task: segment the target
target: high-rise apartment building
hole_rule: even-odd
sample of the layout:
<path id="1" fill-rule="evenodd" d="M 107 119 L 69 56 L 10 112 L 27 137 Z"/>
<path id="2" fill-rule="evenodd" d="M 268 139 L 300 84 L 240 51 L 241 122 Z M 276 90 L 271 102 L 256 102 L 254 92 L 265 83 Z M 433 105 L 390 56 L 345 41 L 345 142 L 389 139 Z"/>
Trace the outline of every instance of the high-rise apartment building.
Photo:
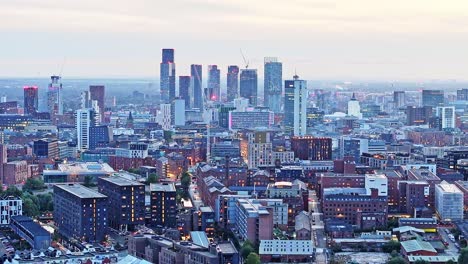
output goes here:
<path id="1" fill-rule="evenodd" d="M 24 86 L 24 113 L 27 115 L 32 115 L 36 113 L 38 109 L 38 87 L 36 86 Z"/>
<path id="2" fill-rule="evenodd" d="M 177 98 L 171 102 L 171 121 L 172 125 L 177 126 L 184 126 L 185 124 L 185 101 L 182 99 Z"/>
<path id="3" fill-rule="evenodd" d="M 191 84 L 193 95 L 193 108 L 203 109 L 203 98 L 204 96 L 202 86 L 202 65 L 195 64 L 191 64 Z"/>
<path id="4" fill-rule="evenodd" d="M 466 88 L 458 90 L 457 91 L 457 100 L 464 101 L 468 100 L 468 89 Z"/>
<path id="5" fill-rule="evenodd" d="M 174 49 L 162 49 L 162 61 L 160 64 L 160 83 L 161 103 L 170 103 L 176 96 L 176 89 L 175 85 L 176 71 L 174 59 Z"/>
<path id="6" fill-rule="evenodd" d="M 240 74 L 240 96 L 249 100 L 249 104 L 253 106 L 257 106 L 258 86 L 258 79 L 257 70 L 255 69 L 241 69 Z"/>
<path id="7" fill-rule="evenodd" d="M 432 107 L 430 106 L 417 107 L 413 106 L 408 106 L 406 110 L 407 120 L 407 125 L 411 126 L 414 125 L 420 125 L 427 124 L 429 120 L 432 115 Z"/>
<path id="8" fill-rule="evenodd" d="M 175 227 L 176 225 L 177 206 L 176 197 L 176 191 L 174 183 L 165 183 L 163 184 L 150 184 L 150 190 L 151 224 L 154 226 Z"/>
<path id="9" fill-rule="evenodd" d="M 227 80 L 227 101 L 230 102 L 232 101 L 239 96 L 239 67 L 235 65 L 230 65 L 229 67 L 228 65 Z"/>
<path id="10" fill-rule="evenodd" d="M 442 106 L 444 103 L 444 91 L 442 90 L 422 90 L 422 106 L 430 106 L 433 108 L 437 107 L 438 106 Z"/>
<path id="11" fill-rule="evenodd" d="M 179 98 L 184 100 L 185 102 L 185 109 L 190 109 L 192 104 L 192 100 L 191 81 L 191 77 L 189 76 L 179 76 Z"/>
<path id="12" fill-rule="evenodd" d="M 104 120 L 105 104 L 105 86 L 103 85 L 93 85 L 89 86 L 89 92 L 90 100 L 92 101 L 96 101 L 101 119 L 102 120 Z"/>
<path id="13" fill-rule="evenodd" d="M 277 61 L 279 60 L 274 57 L 266 57 L 264 60 L 264 105 L 274 112 L 278 114 L 281 110 L 281 105 L 282 83 L 282 63 Z"/>
<path id="14" fill-rule="evenodd" d="M 58 184 L 54 185 L 54 222 L 60 234 L 69 239 L 75 239 L 79 241 L 94 242 L 100 242 L 104 239 L 107 232 L 107 223 L 108 211 L 107 196 L 78 184 L 68 183 L 70 184 Z"/>
<path id="15" fill-rule="evenodd" d="M 77 150 L 81 151 L 89 149 L 90 135 L 90 127 L 97 125 L 96 119 L 97 121 L 96 113 L 93 109 L 90 108 L 86 109 L 78 109 L 75 113 L 75 124 L 77 140 Z"/>
<path id="16" fill-rule="evenodd" d="M 463 220 L 464 197 L 463 193 L 456 185 L 448 183 L 444 181 L 439 184 L 435 185 L 435 205 L 437 213 L 442 221 L 454 221 Z"/>
<path id="17" fill-rule="evenodd" d="M 305 80 L 300 80 L 299 76 L 295 75 L 293 80 L 286 80 L 285 83 L 284 114 L 284 126 L 286 131 L 295 135 L 293 136 L 303 136 L 306 134 L 307 124 L 307 84 Z"/>
<path id="18" fill-rule="evenodd" d="M 208 99 L 212 101 L 220 101 L 220 71 L 217 66 L 218 65 L 209 65 L 208 68 L 208 76 L 207 95 Z"/>
<path id="19" fill-rule="evenodd" d="M 323 138 L 308 136 L 303 137 L 291 137 L 291 149 L 294 153 L 296 158 L 303 160 L 332 160 L 332 138 Z"/>
<path id="20" fill-rule="evenodd" d="M 405 95 L 405 91 L 394 91 L 393 98 L 394 108 L 396 109 L 400 109 L 405 107 L 406 102 Z"/>
<path id="21" fill-rule="evenodd" d="M 451 129 L 455 128 L 455 109 L 454 105 L 449 107 L 437 107 L 436 110 L 436 116 L 439 118 L 440 122 L 440 129 Z"/>
<path id="22" fill-rule="evenodd" d="M 51 82 L 48 87 L 47 98 L 47 103 L 48 111 L 52 117 L 56 115 L 63 115 L 62 89 L 62 85 L 60 81 L 61 77 L 59 76 L 51 76 Z"/>

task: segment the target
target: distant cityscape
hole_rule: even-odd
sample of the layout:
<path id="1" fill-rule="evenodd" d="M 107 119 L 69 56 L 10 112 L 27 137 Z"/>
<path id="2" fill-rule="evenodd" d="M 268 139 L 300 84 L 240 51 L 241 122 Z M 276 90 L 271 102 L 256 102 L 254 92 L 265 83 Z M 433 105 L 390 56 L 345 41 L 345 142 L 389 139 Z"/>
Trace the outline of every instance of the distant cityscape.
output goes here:
<path id="1" fill-rule="evenodd" d="M 191 64 L 187 75 L 178 75 L 176 50 L 162 48 L 159 77 L 152 79 L 71 79 L 51 73 L 50 78 L 12 78 L 0 80 L 0 176 L 2 187 L 0 194 L 0 263 L 138 263 L 183 264 L 292 263 L 468 263 L 468 84 L 449 81 L 429 81 L 421 83 L 365 81 L 307 80 L 301 77 L 301 68 L 292 77 L 284 74 L 282 60 L 276 57 L 265 57 L 262 68 L 254 68 L 242 52 L 243 64 L 222 68 L 217 65 Z"/>

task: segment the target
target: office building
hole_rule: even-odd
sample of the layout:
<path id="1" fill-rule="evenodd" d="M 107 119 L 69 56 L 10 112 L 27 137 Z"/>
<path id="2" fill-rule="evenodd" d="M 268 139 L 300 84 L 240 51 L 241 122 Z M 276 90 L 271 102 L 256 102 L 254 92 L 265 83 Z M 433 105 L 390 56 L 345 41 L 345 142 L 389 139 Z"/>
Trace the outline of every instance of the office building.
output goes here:
<path id="1" fill-rule="evenodd" d="M 230 65 L 229 67 L 228 65 L 227 80 L 227 101 L 230 102 L 239 97 L 239 67 L 235 65 Z"/>
<path id="2" fill-rule="evenodd" d="M 176 98 L 178 99 L 174 99 L 171 105 L 171 121 L 172 125 L 177 126 L 185 126 L 185 103 L 184 99 L 182 99 Z"/>
<path id="3" fill-rule="evenodd" d="M 207 95 L 208 100 L 215 101 L 220 101 L 220 70 L 217 65 L 209 65 L 208 68 L 208 79 L 207 92 L 206 97 Z"/>
<path id="4" fill-rule="evenodd" d="M 150 200 L 151 226 L 159 226 L 175 228 L 176 224 L 177 205 L 176 198 L 176 191 L 174 183 L 165 183 L 161 184 L 150 184 Z"/>
<path id="5" fill-rule="evenodd" d="M 104 239 L 107 232 L 108 207 L 107 196 L 78 184 L 58 184 L 54 185 L 54 222 L 59 233 L 69 239 L 77 239 L 78 241 L 95 242 L 100 242 Z"/>
<path id="6" fill-rule="evenodd" d="M 294 153 L 295 157 L 301 160 L 332 160 L 332 138 L 321 138 L 309 136 L 305 136 L 303 137 L 291 137 L 291 149 Z"/>
<path id="7" fill-rule="evenodd" d="M 161 126 L 163 130 L 168 130 L 171 128 L 172 118 L 171 111 L 172 105 L 170 104 L 161 104 L 160 107 L 160 111 L 158 112 L 157 121 Z"/>
<path id="8" fill-rule="evenodd" d="M 33 141 L 33 153 L 35 157 L 40 159 L 43 158 L 58 159 L 59 155 L 58 140 L 54 139 L 49 139 L 46 138 L 42 139 Z"/>
<path id="9" fill-rule="evenodd" d="M 406 104 L 405 93 L 405 91 L 394 91 L 393 95 L 393 99 L 394 109 L 396 110 L 404 108 Z"/>
<path id="10" fill-rule="evenodd" d="M 274 123 L 274 113 L 271 111 L 259 109 L 254 109 L 250 108 L 245 111 L 230 111 L 228 121 L 228 128 L 231 130 L 247 129 L 254 128 L 270 128 Z"/>
<path id="11" fill-rule="evenodd" d="M 192 101 L 193 100 L 191 94 L 192 96 L 191 85 L 191 77 L 189 76 L 179 76 L 179 98 L 184 100 L 185 102 L 185 109 L 190 109 L 192 104 L 193 104 Z"/>
<path id="12" fill-rule="evenodd" d="M 449 107 L 437 107 L 436 110 L 436 114 L 437 118 L 441 121 L 438 122 L 440 125 L 439 129 L 454 129 L 456 124 L 455 123 L 455 109 L 454 105 Z"/>
<path id="13" fill-rule="evenodd" d="M 422 106 L 429 106 L 433 108 L 435 108 L 438 106 L 442 106 L 444 103 L 444 91 L 442 90 L 422 90 Z"/>
<path id="14" fill-rule="evenodd" d="M 145 225 L 145 185 L 141 183 L 117 176 L 112 176 L 108 177 L 100 177 L 98 180 L 98 191 L 108 197 L 107 203 L 108 215 L 108 226 L 114 229 L 127 231 L 128 230 L 133 230 L 138 225 Z"/>
<path id="15" fill-rule="evenodd" d="M 88 91 L 82 91 L 80 95 L 80 99 L 81 101 L 80 105 L 82 109 L 87 108 L 92 108 L 92 102 L 90 96 L 90 92 Z"/>
<path id="16" fill-rule="evenodd" d="M 457 100 L 464 101 L 468 101 L 468 88 L 462 88 L 464 89 L 457 90 Z"/>
<path id="17" fill-rule="evenodd" d="M 308 98 L 307 89 L 307 85 L 306 81 L 299 79 L 299 76 L 295 75 L 293 80 L 285 80 L 284 114 L 284 125 L 286 132 L 292 133 L 295 136 L 303 136 L 306 134 L 307 126 L 307 96 Z"/>
<path id="18" fill-rule="evenodd" d="M 103 85 L 93 85 L 89 86 L 89 92 L 90 100 L 92 101 L 97 101 L 98 111 L 95 112 L 99 112 L 101 121 L 104 120 L 105 106 L 105 86 Z"/>
<path id="19" fill-rule="evenodd" d="M 274 112 L 278 114 L 281 110 L 281 106 L 282 84 L 282 63 L 278 61 L 278 59 L 274 57 L 265 57 L 264 60 L 264 105 Z"/>
<path id="20" fill-rule="evenodd" d="M 24 89 L 24 114 L 29 115 L 34 115 L 38 110 L 38 87 L 36 86 L 24 86 L 23 91 Z"/>
<path id="21" fill-rule="evenodd" d="M 12 196 L 5 196 L 0 198 L 0 226 L 8 226 L 11 222 L 11 217 L 21 215 L 23 214 L 23 202 L 21 198 Z"/>
<path id="22" fill-rule="evenodd" d="M 304 240 L 280 240 L 276 239 L 274 240 L 261 240 L 259 247 L 259 254 L 261 263 L 269 263 L 278 260 L 282 263 L 294 262 L 301 263 L 308 263 L 312 262 L 310 257 L 313 256 L 315 251 L 314 243 L 310 239 Z"/>
<path id="23" fill-rule="evenodd" d="M 258 85 L 258 81 L 257 70 L 255 69 L 241 69 L 240 72 L 240 96 L 249 100 L 249 104 L 253 106 L 257 106 Z"/>
<path id="24" fill-rule="evenodd" d="M 108 147 L 110 146 L 110 144 L 113 140 L 113 134 L 112 127 L 106 125 L 103 125 L 99 126 L 93 126 L 89 127 L 89 144 L 88 149 L 93 150 L 97 148 Z"/>
<path id="25" fill-rule="evenodd" d="M 51 76 L 51 82 L 48 87 L 47 98 L 47 105 L 49 114 L 53 117 L 57 115 L 63 115 L 62 89 L 62 85 L 60 81 L 61 77 L 59 76 Z"/>
<path id="26" fill-rule="evenodd" d="M 160 64 L 160 83 L 161 103 L 170 103 L 176 96 L 176 89 L 175 85 L 176 81 L 176 67 L 174 59 L 174 49 L 162 49 L 162 60 Z"/>
<path id="27" fill-rule="evenodd" d="M 363 118 L 362 117 L 362 115 L 359 101 L 356 98 L 354 92 L 351 99 L 348 103 L 347 113 L 349 117 L 350 116 L 356 117 L 359 119 Z"/>
<path id="28" fill-rule="evenodd" d="M 236 227 L 239 233 L 239 236 L 244 240 L 248 240 L 254 243 L 254 244 L 258 243 L 262 240 L 269 240 L 273 239 L 273 210 L 259 203 L 255 203 L 249 199 L 238 199 L 236 203 Z"/>
<path id="29" fill-rule="evenodd" d="M 23 239 L 27 241 L 30 246 L 35 250 L 45 250 L 49 249 L 51 240 L 51 234 L 46 230 L 38 223 L 34 221 L 30 217 L 19 215 L 11 217 L 11 221 L 10 226 L 13 231 Z"/>
<path id="30" fill-rule="evenodd" d="M 89 147 L 90 135 L 89 130 L 90 132 L 90 127 L 97 125 L 97 116 L 96 112 L 92 109 L 88 108 L 89 109 L 80 109 L 76 110 L 75 117 L 75 124 L 77 140 L 77 149 L 80 151 L 87 150 Z"/>
<path id="31" fill-rule="evenodd" d="M 455 184 L 451 184 L 444 181 L 439 184 L 435 184 L 435 205 L 437 213 L 441 221 L 456 221 L 463 220 L 464 216 L 464 197 L 463 193 Z"/>
<path id="32" fill-rule="evenodd" d="M 191 84 L 193 95 L 193 108 L 203 109 L 203 99 L 205 95 L 204 94 L 202 87 L 202 65 L 192 64 L 191 67 Z"/>
<path id="33" fill-rule="evenodd" d="M 406 109 L 407 121 L 407 125 L 411 126 L 418 125 L 423 125 L 428 123 L 430 118 L 432 115 L 432 107 L 430 106 L 417 107 L 413 106 L 408 106 Z"/>

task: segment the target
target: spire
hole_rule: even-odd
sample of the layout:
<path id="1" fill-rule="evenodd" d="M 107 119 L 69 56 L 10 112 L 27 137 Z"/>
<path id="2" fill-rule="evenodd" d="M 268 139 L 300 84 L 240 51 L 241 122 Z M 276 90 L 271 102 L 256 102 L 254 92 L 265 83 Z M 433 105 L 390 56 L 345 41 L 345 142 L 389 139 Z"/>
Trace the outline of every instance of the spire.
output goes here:
<path id="1" fill-rule="evenodd" d="M 355 96 L 355 93 L 353 92 L 351 100 L 354 101 L 356 101 L 357 100 Z"/>

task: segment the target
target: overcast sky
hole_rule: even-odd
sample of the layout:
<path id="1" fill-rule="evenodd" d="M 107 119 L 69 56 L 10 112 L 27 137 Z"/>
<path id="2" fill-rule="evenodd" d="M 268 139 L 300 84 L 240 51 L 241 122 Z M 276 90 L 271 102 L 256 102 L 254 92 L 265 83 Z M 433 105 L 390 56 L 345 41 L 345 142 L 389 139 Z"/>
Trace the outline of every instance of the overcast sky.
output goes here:
<path id="1" fill-rule="evenodd" d="M 450 79 L 468 80 L 468 0 L 274 0 L 9 0 L 0 0 L 0 76 L 16 76 L 41 77 L 59 72 L 65 58 L 63 77 L 158 77 L 162 48 L 174 48 L 178 75 L 189 75 L 189 65 L 193 63 L 220 65 L 223 77 L 229 64 L 243 65 L 240 47 L 250 61 L 250 68 L 257 68 L 263 73 L 263 56 L 277 56 L 284 64 L 284 77 L 292 76 L 295 68 L 300 76 L 307 79 L 366 79 L 407 80 Z"/>

